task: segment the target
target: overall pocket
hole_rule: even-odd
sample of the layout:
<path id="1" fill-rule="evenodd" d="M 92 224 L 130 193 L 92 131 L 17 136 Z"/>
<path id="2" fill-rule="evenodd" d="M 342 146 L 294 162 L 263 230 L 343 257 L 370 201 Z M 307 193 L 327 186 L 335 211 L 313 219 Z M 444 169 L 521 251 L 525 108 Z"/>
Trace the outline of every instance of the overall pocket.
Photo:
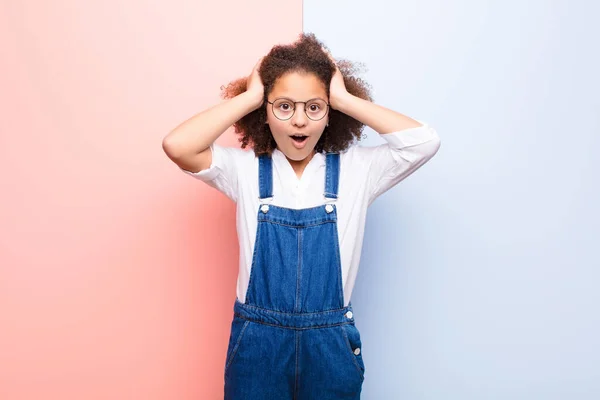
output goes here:
<path id="1" fill-rule="evenodd" d="M 356 327 L 354 323 L 349 323 L 341 325 L 342 330 L 347 346 L 348 351 L 357 369 L 360 374 L 361 379 L 365 379 L 364 378 L 365 367 L 362 355 L 362 345 L 360 337 L 360 332 Z"/>
<path id="2" fill-rule="evenodd" d="M 246 320 L 235 315 L 234 315 L 231 326 L 229 341 L 227 352 L 225 365 L 224 372 L 226 372 L 231 364 L 239 348 L 241 340 L 250 322 L 249 320 Z"/>

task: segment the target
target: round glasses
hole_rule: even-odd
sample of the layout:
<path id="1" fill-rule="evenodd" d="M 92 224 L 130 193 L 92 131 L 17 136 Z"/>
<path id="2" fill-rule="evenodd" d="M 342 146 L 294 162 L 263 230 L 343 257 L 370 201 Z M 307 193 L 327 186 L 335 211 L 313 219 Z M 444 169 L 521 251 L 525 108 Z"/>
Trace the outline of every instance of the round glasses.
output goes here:
<path id="1" fill-rule="evenodd" d="M 267 100 L 268 104 L 272 104 L 273 115 L 280 120 L 288 120 L 294 115 L 297 103 L 304 103 L 304 111 L 308 118 L 315 121 L 322 119 L 327 113 L 329 105 L 325 100 L 318 98 L 313 99 L 303 102 L 294 102 L 286 98 L 279 98 L 271 102 Z"/>

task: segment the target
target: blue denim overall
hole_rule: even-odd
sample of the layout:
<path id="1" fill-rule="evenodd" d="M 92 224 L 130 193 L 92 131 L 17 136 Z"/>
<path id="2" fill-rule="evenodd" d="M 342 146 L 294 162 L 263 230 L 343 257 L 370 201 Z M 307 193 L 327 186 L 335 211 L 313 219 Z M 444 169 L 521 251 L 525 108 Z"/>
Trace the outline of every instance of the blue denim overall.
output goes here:
<path id="1" fill-rule="evenodd" d="M 225 400 L 279 400 L 292 399 L 297 400 L 360 399 L 365 367 L 362 359 L 360 334 L 355 324 L 351 303 L 344 307 L 340 253 L 338 239 L 336 206 L 332 203 L 338 198 L 339 168 L 339 153 L 326 153 L 325 197 L 323 205 L 302 209 L 292 209 L 267 204 L 272 197 L 272 158 L 268 155 L 259 155 L 259 187 L 261 204 L 258 211 L 258 223 L 249 283 L 245 304 L 236 298 L 224 373 L 225 377 Z"/>

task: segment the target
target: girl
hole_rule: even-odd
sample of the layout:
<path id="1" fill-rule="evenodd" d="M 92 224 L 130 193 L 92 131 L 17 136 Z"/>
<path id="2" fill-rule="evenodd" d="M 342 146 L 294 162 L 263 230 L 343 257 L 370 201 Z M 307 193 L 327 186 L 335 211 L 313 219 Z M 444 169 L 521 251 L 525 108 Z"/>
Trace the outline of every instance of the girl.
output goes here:
<path id="1" fill-rule="evenodd" d="M 350 300 L 360 258 L 367 207 L 379 196 L 414 172 L 438 151 L 440 140 L 435 130 L 426 124 L 372 103 L 367 83 L 353 76 L 353 64 L 346 62 L 337 63 L 313 34 L 303 34 L 291 45 L 278 45 L 258 61 L 248 78 L 239 79 L 222 88 L 225 101 L 185 121 L 163 139 L 163 150 L 183 171 L 217 189 L 237 203 L 237 227 L 240 249 L 240 260 L 236 297 L 225 366 L 225 399 L 359 399 L 365 371 L 360 338 Z M 361 147 L 353 142 L 360 137 L 365 124 L 378 132 L 387 143 L 376 147 Z M 243 149 L 219 146 L 214 142 L 233 123 Z M 254 151 L 243 151 L 250 143 Z"/>

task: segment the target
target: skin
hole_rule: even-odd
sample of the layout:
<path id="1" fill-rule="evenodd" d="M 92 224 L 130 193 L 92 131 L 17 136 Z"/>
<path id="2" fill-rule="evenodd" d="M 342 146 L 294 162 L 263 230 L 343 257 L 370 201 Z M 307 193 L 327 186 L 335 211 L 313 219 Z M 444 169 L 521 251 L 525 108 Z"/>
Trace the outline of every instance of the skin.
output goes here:
<path id="1" fill-rule="evenodd" d="M 305 104 L 297 103 L 295 113 L 289 120 L 281 121 L 274 116 L 271 103 L 267 107 L 267 122 L 277 144 L 277 149 L 283 153 L 299 178 L 315 153 L 314 149 L 329 121 L 329 113 L 319 121 L 310 120 L 304 111 Z M 268 100 L 272 102 L 279 97 L 286 97 L 294 101 L 305 101 L 315 98 L 322 98 L 330 104 L 330 108 L 337 109 L 345 97 L 349 95 L 346 89 L 341 71 L 337 67 L 330 83 L 330 97 L 327 96 L 325 84 L 313 73 L 291 72 L 280 77 L 276 82 L 271 92 L 268 96 Z M 295 133 L 301 133 L 309 136 L 308 141 L 303 149 L 295 149 L 290 136 Z M 323 50 L 335 64 L 334 60 L 330 53 L 323 48 Z"/>
<path id="2" fill-rule="evenodd" d="M 318 121 L 310 120 L 304 111 L 305 104 L 299 102 L 296 106 L 296 110 L 290 119 L 283 121 L 273 116 L 273 104 L 267 104 L 267 122 L 277 145 L 277 149 L 283 153 L 299 178 L 307 165 L 315 154 L 314 149 L 322 134 L 329 120 L 329 114 Z M 320 98 L 329 101 L 324 84 L 313 73 L 306 73 L 290 72 L 280 77 L 277 81 L 268 97 L 271 102 L 280 97 L 285 97 L 295 101 L 305 101 L 315 98 Z M 289 137 L 295 133 L 308 134 L 308 141 L 303 149 L 294 148 L 293 140 Z"/>
<path id="3" fill-rule="evenodd" d="M 304 104 L 298 104 L 293 117 L 285 121 L 278 120 L 272 113 L 272 105 L 268 103 L 267 112 L 267 121 L 277 144 L 277 148 L 285 155 L 299 178 L 307 165 L 315 154 L 314 149 L 328 122 L 329 115 L 318 121 L 311 121 L 303 111 Z M 330 94 L 329 98 L 330 108 L 334 109 L 351 117 L 383 135 L 389 133 L 422 126 L 420 122 L 397 112 L 355 96 L 348 92 L 345 86 L 343 76 L 337 65 L 330 83 Z M 275 84 L 272 91 L 268 96 L 268 100 L 272 101 L 278 97 L 287 97 L 295 101 L 304 101 L 317 97 L 327 100 L 325 85 L 313 73 L 292 73 L 284 74 Z M 310 135 L 309 141 L 303 149 L 299 150 L 294 147 L 289 136 L 296 132 Z M 323 49 L 330 59 L 336 64 L 330 53 Z"/>
<path id="4" fill-rule="evenodd" d="M 224 93 L 228 101 L 212 107 L 185 121 L 172 131 L 163 140 L 163 148 L 169 157 L 182 168 L 192 172 L 197 172 L 209 168 L 212 162 L 212 153 L 209 149 L 211 144 L 229 127 L 236 124 L 243 134 L 242 147 L 254 143 L 258 145 L 260 152 L 271 151 L 274 142 L 276 147 L 287 159 L 299 178 L 315 153 L 315 149 L 329 120 L 329 114 L 319 121 L 312 121 L 305 116 L 303 103 L 299 103 L 295 115 L 286 121 L 280 121 L 272 115 L 272 105 L 265 105 L 266 114 L 256 114 L 247 122 L 243 122 L 243 117 L 263 106 L 265 95 L 265 88 L 260 78 L 259 67 L 264 57 L 261 57 L 247 80 L 237 79 Z M 382 135 L 403 130 L 423 126 L 420 122 L 404 115 L 371 102 L 369 92 L 365 86 L 350 80 L 353 94 L 346 90 L 345 79 L 336 63 L 327 50 L 323 48 L 324 53 L 328 56 L 335 70 L 329 83 L 329 111 L 336 110 L 335 116 L 346 114 L 340 118 L 339 126 L 328 127 L 338 136 L 327 138 L 328 148 L 340 151 L 346 149 L 352 139 L 359 138 L 363 126 L 367 126 Z M 293 73 L 289 71 L 269 86 L 271 93 L 267 93 L 268 100 L 273 100 L 282 93 L 296 101 L 305 101 L 319 96 L 325 100 L 326 82 L 320 81 L 318 77 L 326 72 L 302 73 L 302 70 Z M 246 129 L 255 128 L 256 121 L 264 118 L 268 119 L 265 123 L 270 124 L 269 132 L 273 135 L 273 141 L 264 134 L 266 130 L 259 131 L 257 142 Z M 311 137 L 304 149 L 298 150 L 294 147 L 289 136 L 297 131 Z M 196 133 L 204 132 L 203 136 Z"/>

